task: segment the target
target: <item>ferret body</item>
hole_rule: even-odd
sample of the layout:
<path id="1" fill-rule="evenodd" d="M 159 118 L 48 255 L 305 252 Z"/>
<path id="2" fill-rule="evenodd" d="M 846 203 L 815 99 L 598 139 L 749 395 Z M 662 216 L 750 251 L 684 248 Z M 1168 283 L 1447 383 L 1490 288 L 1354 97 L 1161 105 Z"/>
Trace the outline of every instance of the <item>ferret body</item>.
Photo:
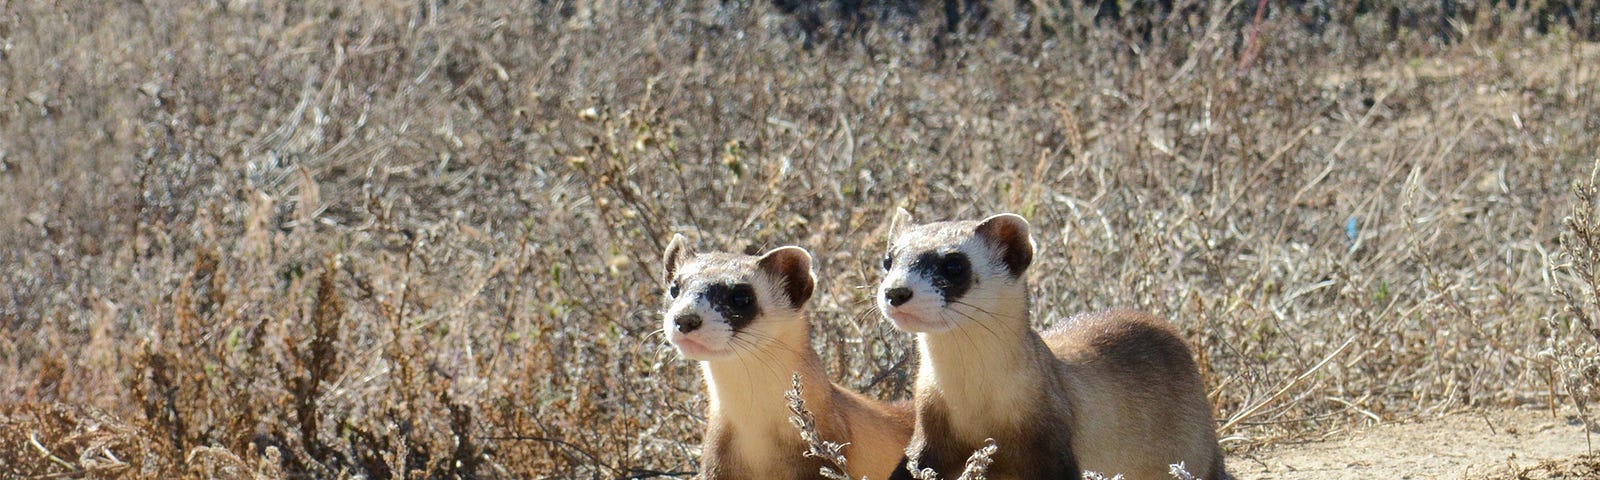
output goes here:
<path id="1" fill-rule="evenodd" d="M 668 287 L 664 327 L 670 342 L 686 357 L 701 361 L 710 401 L 699 479 L 819 479 L 823 460 L 803 457 L 807 448 L 789 418 L 791 414 L 784 395 L 796 374 L 800 376 L 804 405 L 815 417 L 816 428 L 822 440 L 849 444 L 843 449 L 850 477 L 887 478 L 903 457 L 913 418 L 909 404 L 882 403 L 831 383 L 810 341 L 810 330 L 802 308 L 815 289 L 808 252 L 798 247 L 779 247 L 759 257 L 715 252 L 695 255 L 680 234 L 667 246 L 663 276 Z"/>
<path id="2" fill-rule="evenodd" d="M 1077 316 L 1042 334 L 1029 327 L 1029 301 L 1024 271 L 1032 262 L 1033 246 L 1026 221 L 1016 215 L 998 215 L 980 222 L 946 222 L 900 228 L 884 261 L 886 275 L 878 290 L 878 308 L 902 330 L 916 332 L 921 358 L 916 387 L 916 428 L 906 453 L 920 468 L 932 468 L 945 476 L 958 476 L 967 457 L 991 437 L 999 447 L 987 476 L 998 479 L 1080 479 L 1084 470 L 1136 480 L 1170 479 L 1170 465 L 1181 463 L 1197 478 L 1212 480 L 1226 478 L 1204 387 L 1190 349 L 1168 322 L 1144 313 L 1120 310 Z M 895 225 L 910 223 L 902 211 Z M 911 478 L 903 469 L 890 478 Z"/>

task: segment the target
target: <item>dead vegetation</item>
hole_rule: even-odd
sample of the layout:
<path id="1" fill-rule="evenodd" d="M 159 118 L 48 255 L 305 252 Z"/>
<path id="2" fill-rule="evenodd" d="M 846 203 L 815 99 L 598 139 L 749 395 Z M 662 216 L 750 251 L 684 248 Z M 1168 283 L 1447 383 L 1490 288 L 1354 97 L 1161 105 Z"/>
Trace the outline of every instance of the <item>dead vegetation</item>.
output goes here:
<path id="1" fill-rule="evenodd" d="M 1453 44 L 1356 16 L 1312 34 L 1284 15 L 1233 27 L 1212 20 L 1167 24 L 1173 34 L 1145 39 L 1087 21 L 1042 23 L 1021 10 L 993 16 L 990 30 L 936 41 L 936 22 L 892 21 L 805 50 L 790 21 L 759 2 L 0 2 L 0 414 L 0 476 L 569 478 L 682 477 L 694 472 L 704 398 L 696 370 L 653 337 L 660 292 L 652 273 L 664 241 L 677 230 L 719 250 L 801 243 L 817 255 L 816 342 L 831 370 L 847 384 L 887 398 L 906 395 L 915 362 L 910 339 L 879 320 L 868 299 L 887 216 L 898 205 L 929 221 L 1017 211 L 1037 226 L 1036 316 L 1046 325 L 1083 310 L 1127 305 L 1170 316 L 1196 345 L 1228 448 L 1241 451 L 1370 423 L 1470 408 L 1593 402 L 1592 346 L 1583 325 L 1593 269 L 1552 268 L 1592 247 L 1558 241 L 1576 204 L 1570 185 L 1589 178 L 1598 150 L 1600 50 L 1558 26 L 1545 34 L 1518 27 L 1538 19 L 1507 11 L 1488 29 L 1463 23 Z"/>
<path id="2" fill-rule="evenodd" d="M 1588 455 L 1563 461 L 1548 461 L 1525 467 L 1515 466 L 1510 473 L 1496 477 L 1490 477 L 1496 480 L 1539 480 L 1595 478 L 1600 475 L 1600 456 Z"/>

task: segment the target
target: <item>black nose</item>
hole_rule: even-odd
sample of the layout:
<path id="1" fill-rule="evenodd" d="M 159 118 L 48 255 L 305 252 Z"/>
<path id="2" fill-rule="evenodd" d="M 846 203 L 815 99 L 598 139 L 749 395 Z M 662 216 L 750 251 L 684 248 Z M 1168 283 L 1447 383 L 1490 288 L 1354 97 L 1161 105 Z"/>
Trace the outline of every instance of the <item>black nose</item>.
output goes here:
<path id="1" fill-rule="evenodd" d="M 689 333 L 699 328 L 702 324 L 702 320 L 700 316 L 695 314 L 688 314 L 677 317 L 674 322 L 678 330 L 682 333 Z"/>
<path id="2" fill-rule="evenodd" d="M 910 300 L 913 296 L 912 290 L 906 287 L 895 287 L 885 291 L 885 297 L 892 306 L 899 306 Z"/>

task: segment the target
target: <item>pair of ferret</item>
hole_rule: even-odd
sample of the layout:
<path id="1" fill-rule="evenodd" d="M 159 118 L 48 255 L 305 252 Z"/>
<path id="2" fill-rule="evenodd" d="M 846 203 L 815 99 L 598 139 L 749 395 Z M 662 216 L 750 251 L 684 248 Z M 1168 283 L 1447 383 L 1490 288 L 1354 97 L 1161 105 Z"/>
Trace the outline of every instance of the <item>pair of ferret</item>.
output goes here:
<path id="1" fill-rule="evenodd" d="M 849 444 L 843 449 L 851 478 L 908 479 L 907 460 L 951 478 L 960 473 L 968 456 L 991 437 L 999 445 L 987 477 L 997 479 L 1079 479 L 1085 470 L 1132 479 L 1167 479 L 1171 465 L 1181 463 L 1198 479 L 1226 478 L 1209 406 L 1191 349 L 1165 320 L 1141 312 L 1113 311 L 1077 316 L 1044 333 L 1029 327 L 1030 299 L 1024 275 L 1035 252 L 1026 220 L 1008 213 L 981 220 L 912 225 L 903 210 L 896 215 L 876 300 L 879 310 L 901 330 L 916 333 L 921 358 L 913 403 L 885 403 L 832 384 L 811 344 L 803 307 L 815 289 L 809 253 L 798 247 L 781 247 L 758 256 L 717 253 L 694 254 L 682 236 L 675 236 L 665 252 L 664 273 L 668 296 L 664 324 L 670 342 L 686 357 L 701 361 L 711 401 L 699 475 L 705 479 L 820 478 L 821 460 L 802 456 L 807 447 L 791 424 L 784 396 L 794 374 L 801 378 L 803 397 L 822 439 Z"/>

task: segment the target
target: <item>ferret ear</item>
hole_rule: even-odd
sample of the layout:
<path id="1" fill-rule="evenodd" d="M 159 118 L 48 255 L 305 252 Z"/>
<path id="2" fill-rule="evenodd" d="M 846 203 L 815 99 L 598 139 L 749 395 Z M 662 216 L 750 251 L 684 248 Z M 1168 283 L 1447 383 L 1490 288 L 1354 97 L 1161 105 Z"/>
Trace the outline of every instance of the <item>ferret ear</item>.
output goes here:
<path id="1" fill-rule="evenodd" d="M 998 214 L 985 219 L 976 227 L 975 234 L 990 244 L 1000 255 L 1000 259 L 1014 277 L 1020 277 L 1030 264 L 1033 258 L 1034 246 L 1030 235 L 1028 222 L 1020 216 L 1013 214 Z"/>
<path id="2" fill-rule="evenodd" d="M 689 257 L 694 255 L 693 249 L 686 237 L 681 234 L 675 234 L 663 253 L 663 284 L 671 284 L 677 271 Z"/>
<path id="3" fill-rule="evenodd" d="M 897 207 L 891 219 L 888 235 L 889 235 L 889 242 L 892 244 L 895 238 L 907 228 L 914 224 L 914 220 L 909 212 L 904 207 Z"/>
<path id="4" fill-rule="evenodd" d="M 815 281 L 811 271 L 812 256 L 804 249 L 796 246 L 786 246 L 769 251 L 757 261 L 758 268 L 782 281 L 782 290 L 793 308 L 798 309 L 810 299 L 813 293 Z"/>

